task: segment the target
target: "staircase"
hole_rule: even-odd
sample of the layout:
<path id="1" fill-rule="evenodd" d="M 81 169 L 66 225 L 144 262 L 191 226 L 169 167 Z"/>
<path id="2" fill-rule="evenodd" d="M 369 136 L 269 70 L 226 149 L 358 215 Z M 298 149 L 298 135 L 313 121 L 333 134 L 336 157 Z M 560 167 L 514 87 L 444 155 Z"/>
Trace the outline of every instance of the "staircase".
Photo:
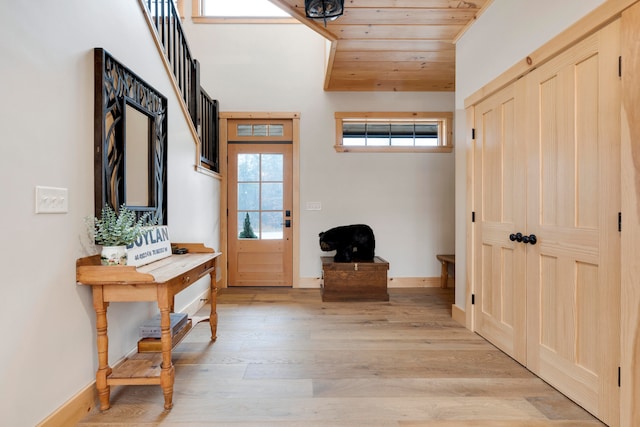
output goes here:
<path id="1" fill-rule="evenodd" d="M 181 94 L 181 98 L 195 128 L 200 142 L 200 166 L 212 172 L 219 173 L 218 138 L 218 101 L 211 98 L 200 84 L 199 62 L 193 56 L 189 48 L 181 22 L 180 16 L 177 11 L 173 0 L 140 0 L 144 5 L 146 12 L 156 31 L 156 37 L 161 45 L 174 77 L 175 82 Z"/>

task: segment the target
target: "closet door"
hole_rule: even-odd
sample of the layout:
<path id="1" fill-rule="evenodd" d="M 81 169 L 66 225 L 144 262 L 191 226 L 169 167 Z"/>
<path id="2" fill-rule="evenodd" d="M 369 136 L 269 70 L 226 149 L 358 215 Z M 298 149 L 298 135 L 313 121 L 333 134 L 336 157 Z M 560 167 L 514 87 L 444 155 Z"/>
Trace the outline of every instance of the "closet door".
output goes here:
<path id="1" fill-rule="evenodd" d="M 525 244 L 509 238 L 524 231 L 526 198 L 525 170 L 526 162 L 520 123 L 523 119 L 522 106 L 524 85 L 519 80 L 475 106 L 475 137 L 473 174 L 476 221 L 473 240 L 475 259 L 474 265 L 475 301 L 474 317 L 476 331 L 515 359 L 524 364 L 526 355 L 525 266 Z"/>
<path id="2" fill-rule="evenodd" d="M 527 234 L 536 234 L 537 245 L 527 244 L 527 367 L 605 422 L 617 425 L 619 392 L 617 386 L 617 370 L 619 365 L 620 267 L 620 238 L 618 230 L 618 214 L 620 206 L 620 80 L 618 75 L 619 23 L 615 22 L 527 75 L 528 123 L 528 161 Z"/>

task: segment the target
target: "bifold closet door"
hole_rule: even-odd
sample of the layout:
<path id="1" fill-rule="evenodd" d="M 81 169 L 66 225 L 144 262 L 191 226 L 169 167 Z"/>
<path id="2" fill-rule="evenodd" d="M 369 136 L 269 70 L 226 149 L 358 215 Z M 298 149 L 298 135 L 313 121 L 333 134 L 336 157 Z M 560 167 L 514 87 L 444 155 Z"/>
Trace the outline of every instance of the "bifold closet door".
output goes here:
<path id="1" fill-rule="evenodd" d="M 474 107 L 475 124 L 474 163 L 474 209 L 477 223 L 474 229 L 474 282 L 481 287 L 474 290 L 476 299 L 474 313 L 475 331 L 524 365 L 526 352 L 525 244 L 511 240 L 510 236 L 524 231 L 526 211 L 526 164 L 524 139 L 519 122 L 523 121 L 522 106 L 524 85 L 519 81 L 498 92 Z"/>
<path id="2" fill-rule="evenodd" d="M 614 22 L 527 75 L 527 160 L 528 164 L 527 233 L 537 235 L 537 245 L 527 245 L 527 367 L 605 422 L 615 425 L 619 416 L 619 390 L 617 386 L 617 370 L 620 354 L 620 238 L 618 230 L 618 213 L 620 209 L 620 79 L 618 75 L 619 38 L 620 32 L 619 22 Z"/>

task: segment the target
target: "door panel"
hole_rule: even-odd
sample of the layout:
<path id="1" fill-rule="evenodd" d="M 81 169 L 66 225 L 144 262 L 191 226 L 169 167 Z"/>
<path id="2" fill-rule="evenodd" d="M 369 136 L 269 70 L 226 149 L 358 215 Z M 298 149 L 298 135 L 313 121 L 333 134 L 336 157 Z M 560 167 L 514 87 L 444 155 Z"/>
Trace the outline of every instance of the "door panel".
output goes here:
<path id="1" fill-rule="evenodd" d="M 615 421 L 618 395 L 616 373 L 619 354 L 619 238 L 617 230 L 617 214 L 620 208 L 619 160 L 620 126 L 619 109 L 620 83 L 617 73 L 618 41 L 619 27 L 614 23 L 527 75 L 527 98 L 530 105 L 527 149 L 529 166 L 527 213 L 527 233 L 534 233 L 538 239 L 537 245 L 527 245 L 527 367 L 591 412 L 607 422 Z"/>
<path id="2" fill-rule="evenodd" d="M 228 265 L 228 278 L 229 286 L 292 286 L 292 223 L 293 219 L 292 200 L 292 144 L 269 135 L 269 124 L 265 122 L 257 125 L 237 120 L 229 121 L 230 127 L 246 133 L 254 132 L 254 128 L 263 135 L 243 135 L 228 143 Z M 278 129 L 279 136 L 292 126 L 289 122 L 283 129 Z M 267 140 L 263 143 L 250 143 L 250 138 L 257 141 Z"/>
<path id="3" fill-rule="evenodd" d="M 477 332 L 520 362 L 525 363 L 526 350 L 525 271 L 525 245 L 510 240 L 509 235 L 524 231 L 525 225 L 526 188 L 525 183 L 524 150 L 517 124 L 521 117 L 520 94 L 525 88 L 520 82 L 506 88 L 477 105 L 474 113 L 476 120 L 476 128 L 474 176 L 475 195 L 480 197 L 474 203 L 479 224 L 474 229 L 474 241 L 476 254 L 481 254 L 479 262 L 475 263 L 475 282 L 481 284 L 480 292 L 476 292 L 475 324 Z"/>

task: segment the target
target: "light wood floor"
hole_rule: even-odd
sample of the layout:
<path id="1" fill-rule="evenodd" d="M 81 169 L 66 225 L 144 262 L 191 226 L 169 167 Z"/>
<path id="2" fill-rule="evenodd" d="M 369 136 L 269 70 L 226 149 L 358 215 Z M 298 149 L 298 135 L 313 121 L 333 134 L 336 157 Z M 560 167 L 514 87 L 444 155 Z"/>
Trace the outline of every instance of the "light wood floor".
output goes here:
<path id="1" fill-rule="evenodd" d="M 336 427 L 365 426 L 369 427 L 534 426 L 602 426 L 586 412 L 481 338 L 455 323 L 449 315 L 454 291 L 437 289 L 390 289 L 390 302 L 372 302 L 322 303 L 319 290 L 235 288 L 220 290 L 218 339 L 214 344 L 209 341 L 208 325 L 201 322 L 175 350 L 176 377 L 173 410 L 164 411 L 160 386 L 126 386 L 112 388 L 112 408 L 102 413 L 96 408 L 81 421 L 80 426 L 127 426 Z"/>

